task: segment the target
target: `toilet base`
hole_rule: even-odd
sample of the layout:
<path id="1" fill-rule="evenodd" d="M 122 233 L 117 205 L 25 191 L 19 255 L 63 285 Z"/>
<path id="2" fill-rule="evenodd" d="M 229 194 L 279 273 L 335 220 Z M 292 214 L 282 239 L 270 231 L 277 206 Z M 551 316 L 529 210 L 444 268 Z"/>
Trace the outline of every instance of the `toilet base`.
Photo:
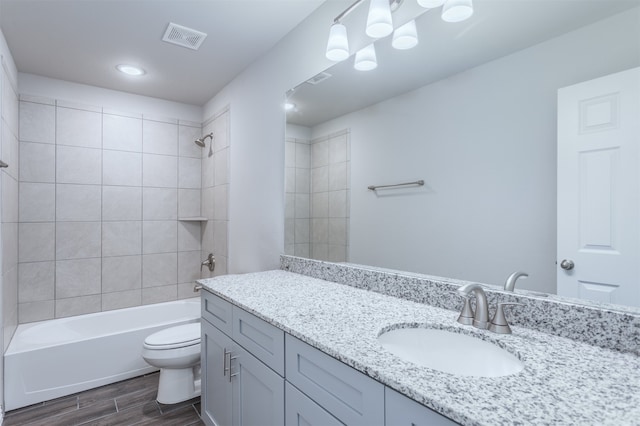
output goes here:
<path id="1" fill-rule="evenodd" d="M 197 397 L 201 395 L 200 365 L 181 369 L 169 369 L 161 368 L 158 388 L 157 401 L 162 404 L 174 404 L 188 400 Z"/>

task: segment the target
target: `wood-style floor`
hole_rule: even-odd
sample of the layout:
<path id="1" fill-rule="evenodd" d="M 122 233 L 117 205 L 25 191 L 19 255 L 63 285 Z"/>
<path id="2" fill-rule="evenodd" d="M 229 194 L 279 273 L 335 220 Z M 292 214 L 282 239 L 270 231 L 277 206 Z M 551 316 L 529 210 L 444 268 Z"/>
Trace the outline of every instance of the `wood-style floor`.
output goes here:
<path id="1" fill-rule="evenodd" d="M 59 426 L 82 425 L 100 426 L 113 425 L 166 425 L 179 426 L 204 425 L 199 416 L 200 408 L 200 398 L 195 399 L 172 405 L 159 404 L 155 401 L 158 383 L 158 373 L 153 373 L 53 400 L 7 412 L 4 418 L 3 426 Z"/>

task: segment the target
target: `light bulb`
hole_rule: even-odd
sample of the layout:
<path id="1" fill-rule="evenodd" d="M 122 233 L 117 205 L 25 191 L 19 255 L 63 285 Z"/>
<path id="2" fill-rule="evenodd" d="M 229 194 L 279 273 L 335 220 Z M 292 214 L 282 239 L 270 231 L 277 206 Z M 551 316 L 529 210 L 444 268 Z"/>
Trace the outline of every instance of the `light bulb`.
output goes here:
<path id="1" fill-rule="evenodd" d="M 367 19 L 366 30 L 367 35 L 372 38 L 382 38 L 392 33 L 393 27 L 389 0 L 371 0 Z"/>
<path id="2" fill-rule="evenodd" d="M 377 66 L 377 61 L 375 48 L 373 43 L 358 51 L 355 56 L 354 69 L 361 71 L 367 71 L 375 69 Z"/>
<path id="3" fill-rule="evenodd" d="M 446 0 L 443 6 L 442 15 L 442 19 L 447 22 L 453 22 L 451 23 L 459 22 L 463 21 L 469 18 L 473 13 L 473 9 L 472 0 Z"/>
<path id="4" fill-rule="evenodd" d="M 143 75 L 146 73 L 144 69 L 135 66 L 124 64 L 120 64 L 116 66 L 116 69 L 125 74 L 132 76 L 138 76 Z"/>
<path id="5" fill-rule="evenodd" d="M 336 61 L 343 61 L 349 57 L 349 48 L 346 28 L 343 24 L 335 23 L 331 27 L 326 52 L 326 56 L 329 60 Z"/>
<path id="6" fill-rule="evenodd" d="M 395 30 L 393 36 L 392 45 L 395 49 L 404 50 L 409 49 L 415 47 L 418 43 L 417 31 L 416 26 L 415 19 L 405 24 Z"/>
<path id="7" fill-rule="evenodd" d="M 421 6 L 425 8 L 430 8 L 428 9 L 439 7 L 443 5 L 445 1 L 446 0 L 417 0 L 417 3 Z"/>

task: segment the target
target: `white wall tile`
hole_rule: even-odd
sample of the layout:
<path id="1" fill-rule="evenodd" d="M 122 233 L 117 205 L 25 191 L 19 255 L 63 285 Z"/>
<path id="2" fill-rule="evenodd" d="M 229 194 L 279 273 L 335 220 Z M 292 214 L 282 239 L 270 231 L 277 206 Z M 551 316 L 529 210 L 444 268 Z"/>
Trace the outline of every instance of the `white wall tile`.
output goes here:
<path id="1" fill-rule="evenodd" d="M 342 262 L 346 261 L 346 246 L 340 245 L 329 245 L 328 252 L 328 261 L 335 262 Z"/>
<path id="2" fill-rule="evenodd" d="M 296 143 L 293 141 L 286 141 L 285 144 L 285 166 L 288 167 L 295 167 L 296 165 L 296 161 L 295 153 Z"/>
<path id="3" fill-rule="evenodd" d="M 180 221 L 178 224 L 178 251 L 192 251 L 201 249 L 201 226 L 199 222 L 184 222 Z"/>
<path id="4" fill-rule="evenodd" d="M 21 141 L 39 142 L 50 144 L 55 144 L 55 107 L 51 105 L 45 105 L 37 103 L 25 102 L 20 102 L 20 126 L 19 135 Z"/>
<path id="5" fill-rule="evenodd" d="M 317 218 L 322 217 L 329 217 L 329 195 L 326 191 L 321 193 L 313 193 L 312 198 L 312 213 L 313 217 Z"/>
<path id="6" fill-rule="evenodd" d="M 213 252 L 214 254 L 225 257 L 228 256 L 228 221 L 219 221 L 214 221 Z"/>
<path id="7" fill-rule="evenodd" d="M 29 262 L 55 260 L 55 223 L 50 222 L 46 223 L 19 223 L 19 262 Z"/>
<path id="8" fill-rule="evenodd" d="M 347 235 L 347 225 L 348 219 L 344 218 L 330 218 L 329 221 L 329 243 L 336 245 L 347 245 L 348 241 Z"/>
<path id="9" fill-rule="evenodd" d="M 19 264 L 18 279 L 18 299 L 19 303 L 23 303 L 39 301 L 54 300 L 54 292 L 55 262 L 49 261 L 47 262 L 37 262 L 23 263 Z"/>
<path id="10" fill-rule="evenodd" d="M 55 220 L 56 192 L 55 185 L 46 183 L 20 183 L 19 188 L 19 218 L 20 222 L 46 222 Z"/>
<path id="11" fill-rule="evenodd" d="M 347 191 L 342 191 L 333 191 L 329 192 L 329 217 L 335 218 L 340 217 L 347 217 Z"/>
<path id="12" fill-rule="evenodd" d="M 20 142 L 20 168 L 19 173 L 21 182 L 32 182 L 51 183 L 55 182 L 55 169 L 56 161 L 54 145 L 39 143 Z"/>
<path id="13" fill-rule="evenodd" d="M 178 156 L 178 125 L 147 120 L 143 120 L 143 152 L 148 153 Z"/>
<path id="14" fill-rule="evenodd" d="M 106 149 L 127 151 L 138 152 L 142 151 L 142 119 L 113 115 L 103 114 L 103 148 Z"/>
<path id="15" fill-rule="evenodd" d="M 141 186 L 142 182 L 142 156 L 140 153 L 104 150 L 103 153 L 103 185 Z"/>
<path id="16" fill-rule="evenodd" d="M 347 174 L 348 170 L 347 165 L 349 163 L 344 162 L 340 163 L 330 164 L 329 169 L 329 191 L 343 190 L 347 189 Z"/>
<path id="17" fill-rule="evenodd" d="M 143 220 L 168 220 L 177 219 L 177 189 L 151 188 L 143 188 Z"/>
<path id="18" fill-rule="evenodd" d="M 202 148 L 196 145 L 194 141 L 202 136 L 202 132 L 201 128 L 197 127 L 179 125 L 179 155 L 185 157 L 201 158 L 202 154 Z"/>
<path id="19" fill-rule="evenodd" d="M 222 185 L 214 187 L 214 214 L 213 218 L 217 220 L 228 220 L 228 185 Z"/>
<path id="20" fill-rule="evenodd" d="M 294 198 L 295 202 L 295 218 L 310 218 L 310 198 L 309 194 L 295 194 Z"/>
<path id="21" fill-rule="evenodd" d="M 56 184 L 56 221 L 101 221 L 101 186 L 97 185 Z"/>
<path id="22" fill-rule="evenodd" d="M 136 256 L 108 257 L 102 259 L 102 293 L 120 292 L 130 290 L 141 289 L 142 265 L 142 257 L 138 255 Z"/>
<path id="23" fill-rule="evenodd" d="M 300 143 L 296 143 L 295 150 L 295 166 L 298 168 L 310 168 L 310 159 L 311 151 L 309 145 Z"/>
<path id="24" fill-rule="evenodd" d="M 71 146 L 59 146 L 56 147 L 56 183 L 94 184 L 98 185 L 102 183 L 101 169 L 102 167 L 102 151 L 99 149 L 94 149 Z"/>
<path id="25" fill-rule="evenodd" d="M 294 238 L 296 244 L 303 243 L 310 243 L 310 219 L 295 219 L 295 223 Z"/>
<path id="26" fill-rule="evenodd" d="M 101 255 L 101 222 L 58 222 L 56 226 L 56 260 L 74 259 L 100 257 Z"/>
<path id="27" fill-rule="evenodd" d="M 102 221 L 113 221 L 142 220 L 142 188 L 138 187 L 106 186 L 102 186 Z"/>
<path id="28" fill-rule="evenodd" d="M 210 219 L 213 219 L 214 211 L 214 191 L 213 187 L 209 187 L 202 190 L 201 211 L 201 215 Z"/>
<path id="29" fill-rule="evenodd" d="M 329 138 L 329 160 L 330 164 L 344 162 L 348 160 L 347 153 L 347 134 L 342 134 L 342 135 Z"/>
<path id="30" fill-rule="evenodd" d="M 136 290 L 133 290 L 109 293 L 102 293 L 102 311 L 106 311 L 133 307 L 141 305 L 142 295 L 141 288 Z"/>
<path id="31" fill-rule="evenodd" d="M 150 154 L 143 154 L 143 186 L 150 187 L 156 187 L 177 188 L 178 178 L 177 170 L 178 164 L 178 157 Z"/>
<path id="32" fill-rule="evenodd" d="M 295 194 L 291 193 L 287 194 L 285 194 L 285 218 L 295 218 Z"/>
<path id="33" fill-rule="evenodd" d="M 94 259 L 83 259 L 56 261 L 56 298 L 60 299 L 101 293 L 101 259 L 96 258 Z"/>
<path id="34" fill-rule="evenodd" d="M 286 218 L 285 221 L 285 245 L 293 245 L 295 241 L 294 237 L 295 227 L 295 219 L 291 218 Z"/>
<path id="35" fill-rule="evenodd" d="M 214 164 L 215 156 L 210 157 L 205 155 L 202 159 L 202 177 L 201 182 L 203 188 L 213 187 L 215 181 L 214 176 L 215 178 L 214 171 Z"/>
<path id="36" fill-rule="evenodd" d="M 316 142 L 311 145 L 311 167 L 315 168 L 327 165 L 329 164 L 329 150 L 328 146 L 329 144 L 327 140 Z"/>
<path id="37" fill-rule="evenodd" d="M 289 167 L 285 168 L 285 193 L 291 193 L 295 192 L 295 181 L 296 169 L 292 167 Z"/>
<path id="38" fill-rule="evenodd" d="M 200 251 L 190 251 L 186 252 L 178 252 L 178 283 L 191 283 L 196 280 L 200 279 L 201 253 Z"/>
<path id="39" fill-rule="evenodd" d="M 177 296 L 178 300 L 189 299 L 195 297 L 199 297 L 199 292 L 195 292 L 193 291 L 195 284 L 192 280 L 192 282 L 182 283 L 177 284 Z"/>
<path id="40" fill-rule="evenodd" d="M 228 176 L 229 148 L 222 150 L 215 153 L 214 162 L 214 172 L 215 176 L 214 183 L 216 185 L 220 185 L 227 184 L 229 181 Z"/>
<path id="41" fill-rule="evenodd" d="M 172 285 L 155 287 L 153 288 L 142 288 L 142 304 L 144 305 L 172 301 L 177 299 L 177 283 Z"/>
<path id="42" fill-rule="evenodd" d="M 320 192 L 324 192 L 328 191 L 329 187 L 329 166 L 323 166 L 311 169 L 312 184 L 311 189 L 314 193 Z"/>
<path id="43" fill-rule="evenodd" d="M 295 193 L 304 193 L 308 194 L 310 191 L 310 169 L 304 168 L 305 169 L 297 168 L 295 171 Z"/>
<path id="44" fill-rule="evenodd" d="M 57 107 L 56 132 L 56 143 L 60 145 L 83 146 L 81 147 L 102 148 L 102 114 L 100 113 L 75 109 Z"/>
<path id="45" fill-rule="evenodd" d="M 86 296 L 63 299 L 57 299 L 55 302 L 55 317 L 60 318 L 85 314 L 99 312 L 101 311 L 101 294 Z"/>
<path id="46" fill-rule="evenodd" d="M 54 305 L 55 301 L 51 300 L 43 301 L 24 303 L 18 305 L 19 318 L 18 318 L 20 323 L 26 323 L 51 319 L 55 318 Z"/>
<path id="47" fill-rule="evenodd" d="M 2 205 L 0 209 L 2 215 L 1 217 L 3 222 L 19 222 L 19 182 L 7 173 L 0 173 L 1 186 L 2 190 Z"/>
<path id="48" fill-rule="evenodd" d="M 179 157 L 179 173 L 178 184 L 179 188 L 193 189 L 197 189 L 201 188 L 201 160 L 193 158 Z"/>
<path id="49" fill-rule="evenodd" d="M 163 253 L 176 252 L 178 245 L 178 228 L 177 223 L 174 219 L 173 221 L 143 221 L 143 254 Z"/>
<path id="50" fill-rule="evenodd" d="M 125 221 L 121 222 L 102 222 L 102 257 L 113 256 L 139 255 L 142 251 L 142 226 L 140 221 Z"/>
<path id="51" fill-rule="evenodd" d="M 178 189 L 178 217 L 181 218 L 192 217 L 196 217 L 201 215 L 201 190 L 197 189 Z"/>
<path id="52" fill-rule="evenodd" d="M 12 269 L 17 267 L 18 261 L 18 223 L 2 223 L 1 228 L 1 237 L 3 249 L 2 256 L 2 268 L 3 274 L 5 274 Z"/>
<path id="53" fill-rule="evenodd" d="M 311 242 L 316 243 L 329 243 L 329 218 L 312 218 L 311 221 Z"/>
<path id="54" fill-rule="evenodd" d="M 143 255 L 143 270 L 142 283 L 143 287 L 154 287 L 178 283 L 177 282 L 177 253 L 164 253 L 160 254 L 155 254 Z"/>

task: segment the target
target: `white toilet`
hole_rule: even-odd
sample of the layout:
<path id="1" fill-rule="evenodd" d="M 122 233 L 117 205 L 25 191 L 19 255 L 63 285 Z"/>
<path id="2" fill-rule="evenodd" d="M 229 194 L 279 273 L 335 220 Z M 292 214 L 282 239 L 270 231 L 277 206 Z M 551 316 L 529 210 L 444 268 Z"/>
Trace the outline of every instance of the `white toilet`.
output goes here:
<path id="1" fill-rule="evenodd" d="M 142 356 L 147 363 L 160 369 L 160 374 L 157 401 L 163 404 L 173 404 L 200 396 L 201 391 L 200 368 L 201 340 L 201 330 L 200 323 L 198 322 L 168 328 L 149 335 L 144 342 Z"/>

